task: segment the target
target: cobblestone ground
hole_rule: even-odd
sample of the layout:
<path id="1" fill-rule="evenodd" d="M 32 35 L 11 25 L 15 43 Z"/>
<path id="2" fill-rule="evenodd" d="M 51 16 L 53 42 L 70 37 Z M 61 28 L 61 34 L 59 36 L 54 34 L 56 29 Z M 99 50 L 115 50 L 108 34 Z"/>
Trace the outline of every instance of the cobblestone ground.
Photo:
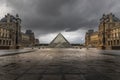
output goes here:
<path id="1" fill-rule="evenodd" d="M 120 56 L 114 56 L 99 54 L 100 53 L 96 50 L 77 49 L 41 49 L 34 52 L 22 54 L 16 54 L 18 55 L 0 57 L 0 80 L 120 80 Z"/>

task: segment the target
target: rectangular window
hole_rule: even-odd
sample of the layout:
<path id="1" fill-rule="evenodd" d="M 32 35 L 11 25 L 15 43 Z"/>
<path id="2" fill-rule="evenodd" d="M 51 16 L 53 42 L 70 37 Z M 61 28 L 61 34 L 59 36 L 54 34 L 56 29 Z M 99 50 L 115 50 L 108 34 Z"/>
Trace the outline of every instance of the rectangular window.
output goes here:
<path id="1" fill-rule="evenodd" d="M 8 43 L 8 39 L 6 42 L 6 45 L 10 45 Z"/>
<path id="2" fill-rule="evenodd" d="M 111 45 L 113 45 L 112 41 L 111 40 Z"/>
<path id="3" fill-rule="evenodd" d="M 114 39 L 114 45 L 116 45 L 116 41 Z"/>
<path id="4" fill-rule="evenodd" d="M 5 40 L 3 40 L 3 45 L 5 45 Z"/>
<path id="5" fill-rule="evenodd" d="M 119 45 L 119 40 L 117 40 L 117 45 Z"/>
<path id="6" fill-rule="evenodd" d="M 11 45 L 11 41 L 9 41 L 9 45 Z"/>
<path id="7" fill-rule="evenodd" d="M 110 45 L 110 41 L 108 41 L 108 45 Z"/>

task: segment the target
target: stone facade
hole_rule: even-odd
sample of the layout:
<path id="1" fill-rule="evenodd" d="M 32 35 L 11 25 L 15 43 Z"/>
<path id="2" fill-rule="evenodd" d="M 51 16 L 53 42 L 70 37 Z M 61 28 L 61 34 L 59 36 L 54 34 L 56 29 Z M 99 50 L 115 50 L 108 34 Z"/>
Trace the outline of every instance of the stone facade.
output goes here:
<path id="1" fill-rule="evenodd" d="M 31 31 L 33 30 L 26 30 L 26 32 L 25 33 L 21 33 L 21 40 L 22 38 L 21 43 L 23 47 L 31 47 L 37 45 L 35 44 L 39 44 L 39 39 L 35 39 L 34 32 Z"/>
<path id="2" fill-rule="evenodd" d="M 25 34 L 29 36 L 30 45 L 28 46 L 35 46 L 35 37 L 34 32 L 31 31 L 33 30 L 26 30 Z"/>
<path id="3" fill-rule="evenodd" d="M 109 14 L 105 14 L 107 15 L 103 14 L 103 15 L 101 19 L 100 18 L 100 23 L 98 28 L 98 32 L 96 34 L 98 35 L 94 35 L 94 36 L 87 32 L 86 34 L 85 41 L 85 45 L 88 46 L 89 44 L 94 45 L 94 43 L 97 43 L 95 47 L 99 48 L 100 49 L 119 49 L 120 51 L 120 19 L 115 16 L 115 15 L 111 13 Z M 96 37 L 96 41 L 95 38 L 95 36 Z M 92 40 L 93 37 L 94 39 Z"/>
<path id="4" fill-rule="evenodd" d="M 99 30 L 99 40 L 100 44 L 99 42 L 99 48 L 106 49 L 120 49 L 120 19 L 119 19 L 113 14 L 112 13 L 105 15 L 104 13 L 103 16 L 100 20 L 99 28 L 98 32 Z"/>
<path id="5" fill-rule="evenodd" d="M 94 32 L 94 30 L 88 30 L 88 31 L 85 36 L 85 45 L 87 46 L 94 47 L 98 47 L 98 43 L 99 39 L 98 36 L 98 32 Z"/>
<path id="6" fill-rule="evenodd" d="M 5 18 L 4 16 L 0 21 L 0 49 L 9 49 L 14 48 L 12 49 L 16 48 L 20 48 L 21 44 L 20 46 L 20 39 L 21 41 L 20 37 L 21 33 L 20 35 L 21 29 L 21 20 L 18 15 L 15 16 L 8 14 L 6 16 L 5 14 Z"/>
<path id="7" fill-rule="evenodd" d="M 25 33 L 21 33 L 21 45 L 24 47 L 29 47 L 30 45 L 30 37 L 26 34 Z"/>
<path id="8" fill-rule="evenodd" d="M 4 16 L 0 21 L 0 49 L 17 49 L 25 47 L 34 46 L 35 46 L 35 39 L 34 32 L 31 31 L 33 30 L 26 30 L 26 33 L 22 33 L 21 30 L 21 20 L 18 15 L 18 14 L 15 16 L 8 14 L 6 16 L 5 14 L 5 18 Z"/>
<path id="9" fill-rule="evenodd" d="M 91 46 L 94 47 L 98 47 L 99 41 L 98 32 L 95 32 L 91 34 L 90 38 L 91 42 Z"/>

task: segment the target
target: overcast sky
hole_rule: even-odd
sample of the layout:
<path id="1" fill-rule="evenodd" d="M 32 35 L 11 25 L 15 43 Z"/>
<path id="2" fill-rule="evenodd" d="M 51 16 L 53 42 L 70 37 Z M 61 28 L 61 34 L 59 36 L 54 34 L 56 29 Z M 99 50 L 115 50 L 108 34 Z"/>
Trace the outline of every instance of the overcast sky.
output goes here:
<path id="1" fill-rule="evenodd" d="M 22 31 L 25 31 L 25 29 L 30 29 L 34 31 L 37 38 L 39 38 L 41 43 L 48 43 L 60 32 L 72 43 L 83 43 L 84 41 L 84 37 L 86 30 L 91 29 L 95 29 L 95 31 L 98 27 L 99 20 L 101 17 L 103 13 L 108 13 L 112 12 L 113 13 L 118 17 L 120 17 L 120 0 L 0 0 L 0 18 L 2 18 L 5 14 L 10 13 L 14 15 L 17 13 L 19 14 L 22 20 Z"/>

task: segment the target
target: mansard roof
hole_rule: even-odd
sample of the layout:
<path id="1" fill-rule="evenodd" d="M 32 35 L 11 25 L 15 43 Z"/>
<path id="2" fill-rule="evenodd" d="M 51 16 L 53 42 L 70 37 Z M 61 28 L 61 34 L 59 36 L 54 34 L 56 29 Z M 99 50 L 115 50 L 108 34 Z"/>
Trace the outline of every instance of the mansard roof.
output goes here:
<path id="1" fill-rule="evenodd" d="M 1 22 L 7 22 L 8 17 L 9 17 L 9 21 L 12 22 L 16 22 L 16 21 L 18 18 L 21 22 L 21 19 L 17 17 L 19 17 L 17 14 L 16 17 L 12 15 L 8 14 L 6 16 L 5 14 L 5 18 L 4 16 L 0 21 Z"/>
<path id="2" fill-rule="evenodd" d="M 120 19 L 115 16 L 113 18 L 114 23 L 115 22 L 119 22 L 120 20 Z"/>
<path id="3" fill-rule="evenodd" d="M 112 13 L 108 14 L 103 14 L 103 16 L 100 20 L 101 22 L 105 20 L 109 21 L 110 19 L 110 17 L 112 17 L 112 21 L 115 22 L 120 22 L 120 19 L 117 17 Z"/>

